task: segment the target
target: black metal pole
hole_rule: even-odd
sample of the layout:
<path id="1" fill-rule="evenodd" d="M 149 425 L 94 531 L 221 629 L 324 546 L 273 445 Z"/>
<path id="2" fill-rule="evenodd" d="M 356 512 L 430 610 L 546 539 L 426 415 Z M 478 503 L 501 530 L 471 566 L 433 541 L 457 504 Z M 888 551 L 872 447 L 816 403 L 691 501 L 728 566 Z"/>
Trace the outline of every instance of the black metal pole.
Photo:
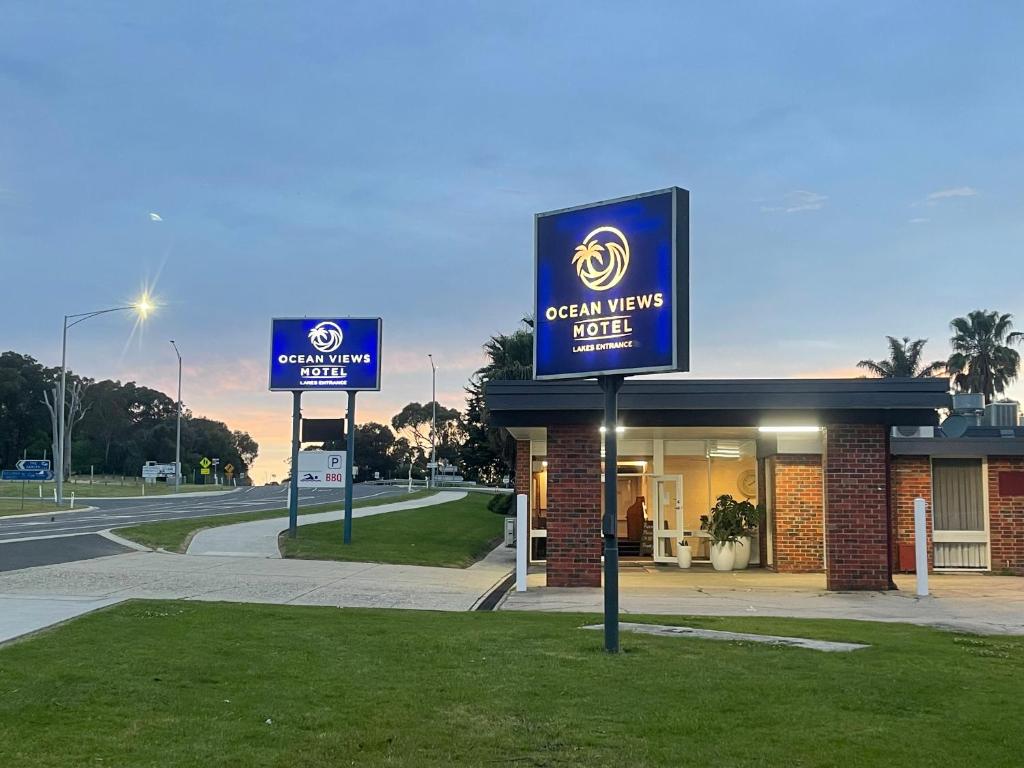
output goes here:
<path id="1" fill-rule="evenodd" d="M 604 540 L 604 623 L 605 650 L 610 653 L 619 653 L 619 607 L 617 521 L 617 397 L 623 381 L 622 375 L 600 376 L 599 381 L 604 393 L 604 450 L 605 456 L 604 511 L 602 523 L 602 532 Z"/>
<path id="2" fill-rule="evenodd" d="M 345 504 L 343 543 L 350 544 L 352 533 L 353 479 L 354 442 L 355 430 L 355 409 L 356 391 L 349 390 L 348 395 L 348 403 L 346 449 Z"/>
<path id="3" fill-rule="evenodd" d="M 293 413 L 291 457 L 291 472 L 289 502 L 289 538 L 295 538 L 297 534 L 298 494 L 299 487 L 298 482 L 298 461 L 300 442 L 301 408 L 301 391 L 293 391 Z"/>

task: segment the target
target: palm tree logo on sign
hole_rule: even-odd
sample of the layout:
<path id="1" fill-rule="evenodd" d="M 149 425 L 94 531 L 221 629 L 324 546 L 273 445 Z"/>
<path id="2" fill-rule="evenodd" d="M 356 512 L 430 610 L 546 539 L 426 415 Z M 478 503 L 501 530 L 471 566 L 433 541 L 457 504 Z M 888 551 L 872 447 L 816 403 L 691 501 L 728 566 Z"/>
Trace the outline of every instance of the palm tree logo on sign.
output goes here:
<path id="1" fill-rule="evenodd" d="M 572 261 L 579 277 L 586 287 L 598 291 L 605 291 L 617 285 L 625 274 L 629 264 L 629 245 L 623 233 L 610 225 L 596 228 L 586 236 L 582 244 L 576 247 Z"/>
<path id="2" fill-rule="evenodd" d="M 343 337 L 341 328 L 335 323 L 331 321 L 322 321 L 312 328 L 309 332 L 308 337 L 310 342 L 314 348 L 323 353 L 329 353 L 338 349 L 342 343 Z"/>

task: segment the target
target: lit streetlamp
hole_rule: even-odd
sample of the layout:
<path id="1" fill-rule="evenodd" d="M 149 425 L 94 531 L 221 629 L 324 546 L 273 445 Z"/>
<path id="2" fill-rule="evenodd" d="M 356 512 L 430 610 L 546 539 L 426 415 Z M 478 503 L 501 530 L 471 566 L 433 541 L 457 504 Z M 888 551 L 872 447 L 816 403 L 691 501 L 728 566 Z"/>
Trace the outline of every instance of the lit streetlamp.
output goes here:
<path id="1" fill-rule="evenodd" d="M 182 384 L 182 358 L 174 340 L 169 340 L 178 358 L 178 381 L 177 404 L 176 442 L 175 463 L 175 493 L 179 492 L 181 479 L 181 464 L 180 460 L 181 434 L 182 398 L 181 392 Z"/>
<path id="2" fill-rule="evenodd" d="M 58 432 L 55 458 L 57 504 L 63 504 L 64 458 L 66 387 L 67 334 L 69 329 L 80 323 L 97 316 L 120 311 L 134 311 L 142 321 L 155 309 L 155 304 L 146 292 L 137 301 L 129 305 L 84 313 L 65 315 L 63 325 L 61 374 L 59 392 Z"/>

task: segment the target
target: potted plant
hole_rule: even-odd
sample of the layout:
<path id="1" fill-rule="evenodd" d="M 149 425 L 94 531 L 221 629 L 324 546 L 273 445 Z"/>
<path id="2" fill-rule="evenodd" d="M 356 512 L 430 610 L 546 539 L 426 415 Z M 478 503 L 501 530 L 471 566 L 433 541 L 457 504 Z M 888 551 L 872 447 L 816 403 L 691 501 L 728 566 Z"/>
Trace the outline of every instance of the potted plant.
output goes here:
<path id="1" fill-rule="evenodd" d="M 752 538 L 764 516 L 764 508 L 760 505 L 754 505 L 748 500 L 736 501 L 730 496 L 724 496 L 719 499 L 728 499 L 735 505 L 734 509 L 739 523 L 739 537 L 734 547 L 735 553 L 734 568 L 738 570 L 747 568 L 749 564 L 752 545 Z"/>
<path id="2" fill-rule="evenodd" d="M 701 517 L 701 529 L 708 532 L 711 540 L 710 556 L 714 569 L 720 571 L 731 571 L 735 566 L 735 545 L 742 531 L 742 524 L 736 506 L 736 502 L 731 496 L 721 495 L 708 514 Z"/>
<path id="3" fill-rule="evenodd" d="M 677 564 L 680 569 L 687 569 L 691 567 L 692 561 L 692 552 L 687 539 L 679 539 L 677 542 Z"/>

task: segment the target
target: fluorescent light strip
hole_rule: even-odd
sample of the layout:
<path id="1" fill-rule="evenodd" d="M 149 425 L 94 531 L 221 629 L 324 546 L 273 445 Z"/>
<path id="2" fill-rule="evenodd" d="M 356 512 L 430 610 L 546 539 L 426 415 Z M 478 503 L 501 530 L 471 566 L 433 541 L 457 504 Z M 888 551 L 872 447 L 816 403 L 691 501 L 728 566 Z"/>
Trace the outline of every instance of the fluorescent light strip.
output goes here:
<path id="1" fill-rule="evenodd" d="M 759 426 L 759 432 L 766 433 L 813 433 L 822 431 L 819 426 L 808 425 L 798 426 Z"/>
<path id="2" fill-rule="evenodd" d="M 625 427 L 621 425 L 616 425 L 616 433 L 621 434 L 625 432 Z M 601 425 L 599 429 L 600 433 L 604 434 L 607 431 L 605 426 Z"/>

